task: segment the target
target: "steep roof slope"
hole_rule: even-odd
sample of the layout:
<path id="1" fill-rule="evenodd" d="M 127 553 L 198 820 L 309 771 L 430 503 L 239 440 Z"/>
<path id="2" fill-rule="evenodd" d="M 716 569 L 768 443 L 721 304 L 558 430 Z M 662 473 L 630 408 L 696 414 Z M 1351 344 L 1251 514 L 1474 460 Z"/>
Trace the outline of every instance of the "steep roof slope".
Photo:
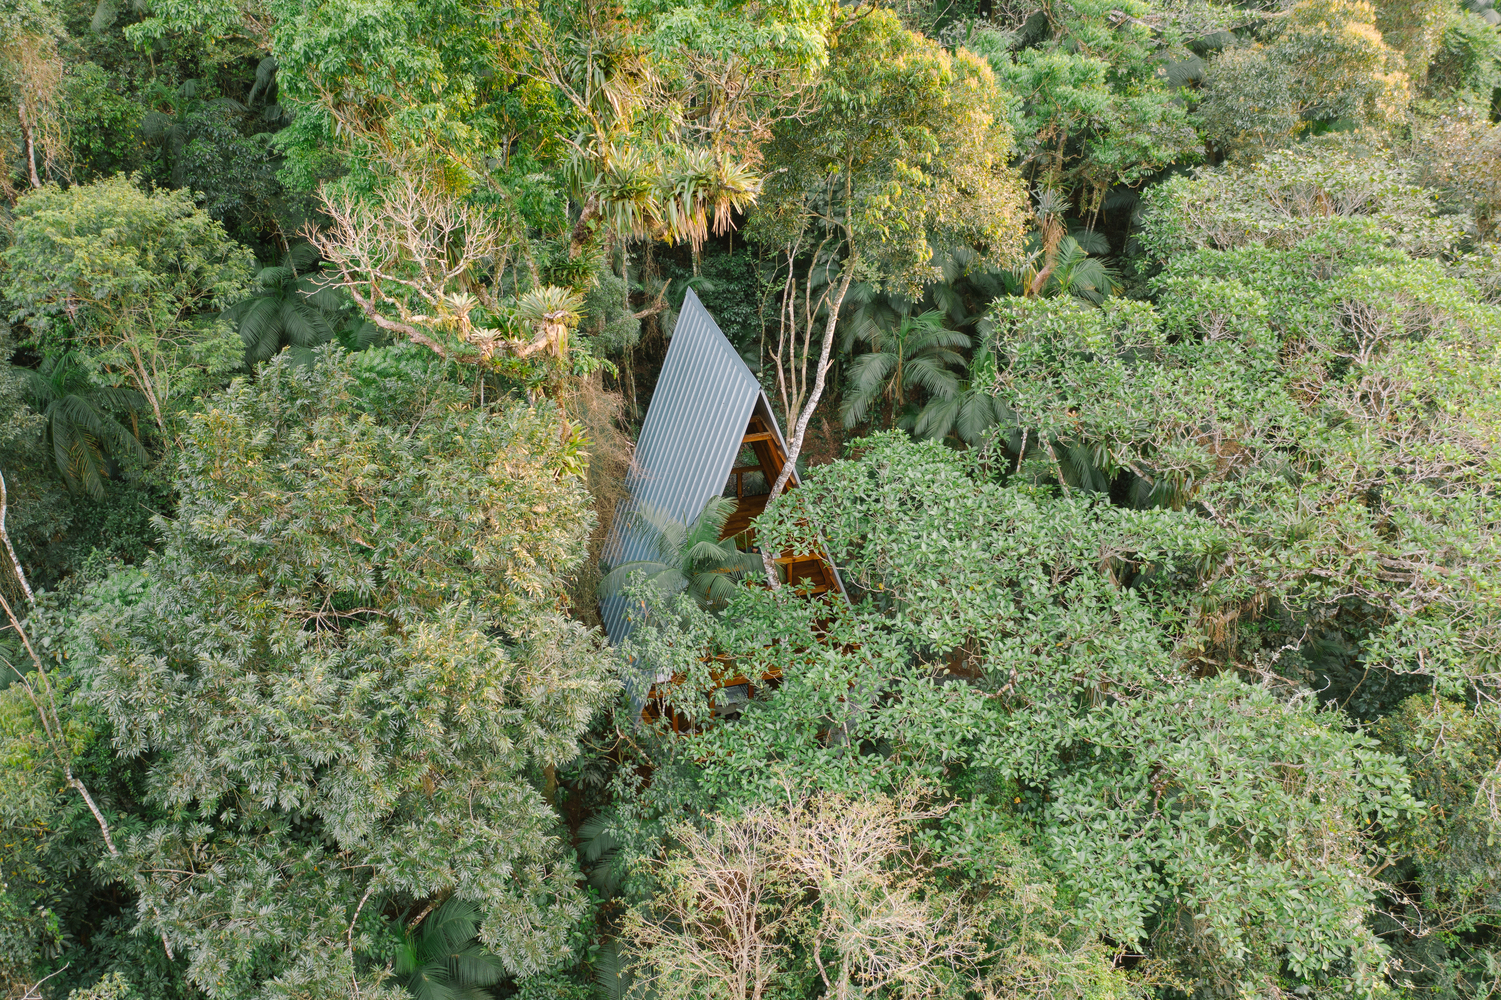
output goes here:
<path id="1" fill-rule="evenodd" d="M 680 523 L 692 522 L 709 498 L 722 493 L 735 463 L 748 422 L 763 393 L 760 385 L 693 291 L 687 292 L 637 444 L 626 482 L 628 498 L 621 502 L 603 556 L 611 565 L 655 557 L 651 533 L 629 516 L 633 510 L 650 509 Z M 619 595 L 601 600 L 601 614 L 611 640 L 618 643 L 629 634 L 631 626 L 625 615 L 627 600 Z"/>

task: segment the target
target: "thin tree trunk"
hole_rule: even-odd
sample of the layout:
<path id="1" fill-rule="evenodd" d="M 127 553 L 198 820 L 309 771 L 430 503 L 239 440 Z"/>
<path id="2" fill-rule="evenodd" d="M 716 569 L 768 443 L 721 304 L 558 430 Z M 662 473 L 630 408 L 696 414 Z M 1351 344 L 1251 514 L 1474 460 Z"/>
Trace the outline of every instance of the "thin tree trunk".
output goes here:
<path id="1" fill-rule="evenodd" d="M 38 678 L 42 682 L 45 704 L 28 679 L 12 666 L 38 715 L 64 773 L 66 785 L 79 793 L 99 826 L 106 848 L 113 859 L 120 857 L 110 826 L 84 783 L 72 773 L 70 756 L 63 738 L 63 728 L 55 694 L 44 665 L 35 651 L 19 620 L 4 594 L 0 591 L 0 604 L 12 629 L 20 639 L 33 664 Z M 175 958 L 174 953 L 163 929 L 159 935 L 169 961 Z M 150 906 L 158 920 L 163 919 L 159 908 L 154 903 Z"/>
<path id="2" fill-rule="evenodd" d="M 153 410 L 155 420 L 161 432 L 165 438 L 166 432 L 163 412 L 154 389 L 154 380 L 151 373 L 147 371 L 144 360 L 137 345 L 132 338 L 125 342 L 129 349 L 135 364 L 136 373 L 142 392 L 146 397 Z"/>
<path id="3" fill-rule="evenodd" d="M 26 153 L 30 184 L 34 188 L 40 188 L 42 185 L 36 165 L 34 136 L 25 101 L 21 99 L 18 103 L 18 115 L 22 131 Z"/>
<path id="4" fill-rule="evenodd" d="M 14 549 L 6 529 L 6 517 L 8 506 L 8 497 L 3 472 L 0 472 L 0 538 L 10 559 L 12 567 L 25 595 L 28 604 L 35 604 L 34 595 L 25 576 L 23 568 Z"/>
<path id="5" fill-rule="evenodd" d="M 813 387 L 797 420 L 784 464 L 768 496 L 769 505 L 785 488 L 792 475 L 804 441 L 806 430 L 812 415 L 820 401 L 830 363 L 830 357 L 840 310 L 854 275 L 856 260 L 853 252 L 846 263 L 837 293 L 829 303 L 829 311 Z M 777 590 L 780 586 L 773 555 L 763 545 L 762 554 L 763 565 L 770 587 Z"/>

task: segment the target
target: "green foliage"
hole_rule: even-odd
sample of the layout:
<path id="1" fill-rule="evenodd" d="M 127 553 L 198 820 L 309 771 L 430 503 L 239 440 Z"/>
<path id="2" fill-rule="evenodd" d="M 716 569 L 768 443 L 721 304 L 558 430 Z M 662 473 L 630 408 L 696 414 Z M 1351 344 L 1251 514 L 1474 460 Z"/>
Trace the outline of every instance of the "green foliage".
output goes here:
<path id="1" fill-rule="evenodd" d="M 140 129 L 145 112 L 141 105 L 122 92 L 121 80 L 92 61 L 71 68 L 63 84 L 65 98 L 64 115 L 72 152 L 74 176 L 77 180 L 87 182 L 137 170 L 142 166 L 147 149 Z"/>
<path id="2" fill-rule="evenodd" d="M 406 930 L 393 962 L 392 971 L 413 1000 L 485 1000 L 490 995 L 487 989 L 501 979 L 505 971 L 504 963 L 478 943 L 478 935 L 482 917 L 474 902 L 451 898 L 424 917 L 415 931 Z"/>
<path id="3" fill-rule="evenodd" d="M 1501 32 L 1476 13 L 1465 9 L 1453 13 L 1444 29 L 1438 50 L 1428 70 L 1426 85 L 1429 96 L 1438 99 L 1446 98 L 1484 113 L 1490 110 L 1497 87 L 1501 87 Z"/>
<path id="4" fill-rule="evenodd" d="M 873 403 L 885 404 L 888 412 L 888 423 L 893 423 L 903 412 L 913 391 L 919 390 L 934 398 L 949 398 L 958 394 L 958 384 L 952 369 L 963 366 L 964 360 L 957 350 L 971 346 L 966 334 L 944 328 L 942 312 L 932 310 L 915 316 L 903 314 L 893 328 L 883 328 L 872 323 L 853 327 L 852 337 L 869 343 L 871 350 L 854 358 L 847 370 L 847 383 L 841 405 L 841 416 L 847 428 L 866 420 Z"/>
<path id="5" fill-rule="evenodd" d="M 1224 48 L 1206 64 L 1196 117 L 1211 147 L 1222 154 L 1257 156 L 1288 145 L 1298 134 L 1348 128 L 1389 133 L 1401 124 L 1411 99 L 1413 81 L 1422 82 L 1450 5 L 1438 0 L 1394 0 L 1374 6 L 1364 0 L 1340 0 L 1335 3 L 1307 1 L 1291 4 L 1279 17 L 1265 21 L 1261 32 Z"/>
<path id="6" fill-rule="evenodd" d="M 589 338 L 588 344 L 602 356 L 619 356 L 635 345 L 640 335 L 640 320 L 636 318 L 630 308 L 630 284 L 611 270 L 605 270 L 597 277 L 584 298 L 581 309 L 583 316 L 579 332 Z"/>
<path id="7" fill-rule="evenodd" d="M 1283 962 L 1307 976 L 1350 963 L 1365 983 L 1379 975 L 1383 948 L 1362 923 L 1379 888 L 1364 872 L 1383 851 L 1374 833 L 1414 808 L 1401 767 L 1304 698 L 1285 699 L 1229 676 L 1195 680 L 1193 666 L 1206 639 L 1197 597 L 1224 536 L 1214 522 L 1170 510 L 1137 512 L 978 478 L 951 451 L 890 436 L 866 441 L 861 458 L 812 469 L 798 490 L 774 504 L 759 526 L 771 546 L 825 544 L 857 603 L 812 607 L 781 592 L 745 590 L 721 620 L 698 619 L 689 610 L 632 634 L 632 651 L 648 662 L 682 649 L 672 667 L 706 688 L 713 677 L 684 653 L 706 648 L 747 676 L 781 675 L 775 696 L 749 704 L 738 722 L 710 727 L 680 751 L 670 742 L 647 745 L 657 771 L 616 826 L 629 851 L 643 849 L 654 818 L 674 816 L 683 805 L 719 813 L 785 798 L 780 786 L 867 798 L 918 780 L 945 786 L 967 803 L 964 814 L 1037 843 L 1068 893 L 1077 925 L 1171 959 L 1204 982 L 1270 980 Z"/>
<path id="8" fill-rule="evenodd" d="M 1013 53 L 1022 36 L 982 31 L 966 41 L 989 60 L 997 75 L 1018 98 L 1018 139 L 1025 173 L 1037 188 L 1064 191 L 1086 211 L 1097 211 L 1111 185 L 1136 186 L 1173 163 L 1193 162 L 1202 157 L 1203 147 L 1188 115 L 1160 74 L 1160 56 L 1174 52 L 1173 34 L 1155 35 L 1140 18 L 1150 9 L 1145 2 L 1116 7 L 1108 14 L 1103 4 L 1085 3 L 1039 11 L 1025 26 L 1039 34 Z"/>
<path id="9" fill-rule="evenodd" d="M 767 323 L 768 293 L 761 263 L 752 250 L 738 245 L 732 252 L 724 253 L 705 253 L 699 262 L 696 274 L 669 261 L 661 261 L 663 274 L 681 283 L 673 286 L 671 298 L 679 300 L 684 288 L 691 287 L 714 315 L 716 323 L 753 372 L 759 369 Z M 676 321 L 668 315 L 660 322 L 663 330 L 670 330 Z"/>
<path id="10" fill-rule="evenodd" d="M 1469 932 L 1496 919 L 1490 900 L 1496 895 L 1500 873 L 1494 849 L 1498 822 L 1493 787 L 1496 780 L 1498 718 L 1490 705 L 1472 706 L 1432 695 L 1414 695 L 1378 724 L 1375 732 L 1391 752 L 1403 758 L 1411 774 L 1414 793 L 1422 798 L 1429 810 L 1399 831 L 1403 845 L 1420 874 L 1421 904 L 1425 917 L 1455 932 Z"/>
<path id="11" fill-rule="evenodd" d="M 1055 440 L 1082 447 L 1109 481 L 1121 475 L 1174 505 L 1195 506 L 1240 538 L 1229 547 L 1220 601 L 1240 607 L 1264 586 L 1294 615 L 1291 639 L 1353 598 L 1373 609 L 1359 655 L 1365 666 L 1429 676 L 1449 688 L 1492 676 L 1489 599 L 1493 561 L 1490 427 L 1500 375 L 1490 346 L 1501 329 L 1501 316 L 1431 262 L 1390 250 L 1374 225 L 1337 224 L 1285 249 L 1256 246 L 1188 254 L 1173 261 L 1158 282 L 1165 304 L 1160 318 L 1142 305 L 1089 329 L 1055 313 L 1008 304 L 998 319 L 1002 354 L 1012 358 L 997 378 L 998 393 L 1040 444 Z M 1236 580 L 1268 581 L 1243 592 Z M 1241 616 L 1222 605 L 1227 625 Z"/>
<path id="12" fill-rule="evenodd" d="M 650 509 L 633 510 L 629 515 L 652 539 L 656 558 L 627 561 L 610 569 L 599 582 L 598 591 L 603 596 L 615 596 L 624 593 L 628 586 L 638 582 L 649 585 L 666 596 L 685 591 L 704 609 L 721 609 L 736 591 L 736 584 L 762 569 L 759 555 L 739 551 L 733 538 L 720 540 L 725 523 L 735 509 L 735 500 L 725 497 L 711 497 L 690 525 L 684 525 Z"/>
<path id="13" fill-rule="evenodd" d="M 856 276 L 903 290 L 916 289 L 939 274 L 932 261 L 934 244 L 943 250 L 964 241 L 981 247 L 991 263 L 1008 263 L 1019 245 L 1022 217 L 1020 192 L 1006 162 L 1012 143 L 1006 96 L 986 63 L 962 49 L 951 56 L 934 43 L 904 30 L 893 14 L 877 9 L 844 25 L 832 49 L 815 113 L 781 132 L 768 153 L 768 181 L 751 235 L 775 246 L 796 243 L 812 226 L 842 240 Z"/>
<path id="14" fill-rule="evenodd" d="M 104 480 L 108 475 L 107 463 L 112 459 L 146 462 L 149 456 L 136 434 L 119 420 L 121 416 L 130 419 L 147 408 L 146 399 L 132 390 L 94 386 L 72 353 L 47 358 L 39 370 L 22 369 L 28 400 L 43 422 L 43 438 L 57 471 L 71 491 L 86 492 L 97 499 L 104 495 Z"/>
<path id="15" fill-rule="evenodd" d="M 193 202 L 190 191 L 143 191 L 130 177 L 120 176 L 63 191 L 49 186 L 23 196 L 16 204 L 13 243 L 0 254 L 0 291 L 15 309 L 13 319 L 29 326 L 28 341 L 49 355 L 77 351 L 105 385 L 128 385 L 147 399 L 159 428 L 165 430 L 168 411 L 217 384 L 238 362 L 234 334 L 213 316 L 246 289 L 250 256 Z"/>
<path id="16" fill-rule="evenodd" d="M 1296 72 L 1296 102 L 1301 116 L 1324 121 L 1347 119 L 1363 125 L 1395 125 L 1410 98 L 1409 77 L 1399 47 L 1390 46 L 1375 23 L 1383 17 L 1367 0 L 1301 0 L 1290 7 L 1287 18 L 1270 49 L 1269 59 L 1287 66 Z M 1435 3 L 1384 3 L 1391 27 L 1413 35 L 1405 40 L 1416 55 L 1430 44 L 1422 37 L 1440 7 Z"/>
<path id="17" fill-rule="evenodd" d="M 516 995 L 519 1000 L 594 1000 L 596 994 L 589 985 L 578 982 L 562 973 L 550 975 L 524 978 L 517 981 L 518 991 Z"/>
<path id="18" fill-rule="evenodd" d="M 150 760 L 147 802 L 111 871 L 141 898 L 140 921 L 186 956 L 188 980 L 215 995 L 280 995 L 289 982 L 317 992 L 378 978 L 382 919 L 371 897 L 409 905 L 447 892 L 478 907 L 481 939 L 513 974 L 540 971 L 568 957 L 567 935 L 584 902 L 553 829 L 555 818 L 530 776 L 575 756 L 578 736 L 608 689 L 595 639 L 558 610 L 563 576 L 582 556 L 591 516 L 577 479 L 566 471 L 557 415 L 549 407 L 468 408 L 466 391 L 420 367 L 391 382 L 388 351 L 349 356 L 326 348 L 309 369 L 275 359 L 254 386 L 238 382 L 190 420 L 176 466 L 181 503 L 157 557 L 98 586 L 67 628 L 70 667 L 82 681 L 83 697 L 105 716 L 123 757 Z"/>
<path id="19" fill-rule="evenodd" d="M 1357 147 L 1321 146 L 1277 153 L 1252 166 L 1234 166 L 1174 177 L 1148 191 L 1142 200 L 1143 231 L 1139 238 L 1142 253 L 1154 263 L 1197 249 L 1230 250 L 1252 244 L 1285 249 L 1346 219 L 1368 219 L 1391 244 L 1415 256 L 1436 256 L 1459 243 L 1463 230 L 1459 220 L 1442 214 L 1432 195 L 1415 182 L 1406 167 Z"/>
<path id="20" fill-rule="evenodd" d="M 0 215 L 0 401 L 7 532 L 38 595 L 28 606 L 3 569 L 0 585 L 63 699 L 51 737 L 18 682 L 0 681 L 0 980 L 7 995 L 76 1000 L 658 996 L 800 998 L 1493 997 L 1501 980 L 1498 826 L 1501 345 L 1501 34 L 1491 0 L 1095 0 L 848 5 L 825 0 L 397 0 L 23 3 L 0 8 Z M 804 412 L 822 340 L 843 346 L 827 375 L 843 417 L 898 425 L 805 474 L 753 527 L 765 546 L 827 554 L 850 599 L 739 585 L 761 562 L 719 538 L 731 503 L 717 498 L 689 525 L 654 521 L 655 558 L 614 568 L 598 589 L 639 603 L 642 619 L 615 661 L 629 696 L 618 699 L 600 638 L 582 623 L 625 449 L 599 369 L 647 397 L 676 305 L 691 286 L 786 410 Z M 0 654 L 33 670 L 7 621 Z M 727 676 L 749 682 L 725 713 Z"/>
<path id="21" fill-rule="evenodd" d="M 110 974 L 88 989 L 75 989 L 68 994 L 68 1000 L 126 1000 L 132 992 L 128 984 L 120 973 L 116 972 Z"/>
<path id="22" fill-rule="evenodd" d="M 255 294 L 232 305 L 224 314 L 225 318 L 236 325 L 244 346 L 247 367 L 266 360 L 285 347 L 312 348 L 333 339 L 335 335 L 333 321 L 346 305 L 330 287 L 316 280 L 318 269 L 318 255 L 308 244 L 299 244 L 286 253 L 278 265 L 261 268 L 256 274 L 253 286 Z"/>

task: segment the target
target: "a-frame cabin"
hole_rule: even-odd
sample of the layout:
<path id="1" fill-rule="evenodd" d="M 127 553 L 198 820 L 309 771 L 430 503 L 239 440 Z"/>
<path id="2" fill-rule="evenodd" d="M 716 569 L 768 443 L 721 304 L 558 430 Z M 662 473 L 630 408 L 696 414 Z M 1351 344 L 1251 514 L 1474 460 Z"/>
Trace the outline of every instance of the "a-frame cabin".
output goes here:
<path id="1" fill-rule="evenodd" d="M 712 495 L 734 497 L 738 504 L 721 537 L 735 537 L 741 549 L 755 547 L 752 520 L 765 509 L 770 489 L 786 462 L 787 446 L 760 384 L 691 289 L 687 292 L 635 449 L 626 484 L 628 495 L 621 503 L 603 551 L 609 565 L 656 557 L 652 533 L 629 514 L 644 507 L 685 525 L 692 522 Z M 786 583 L 811 596 L 844 589 L 836 571 L 820 553 L 781 553 L 775 561 L 786 569 Z M 611 642 L 620 643 L 631 631 L 627 598 L 618 595 L 601 599 L 601 615 Z M 798 484 L 795 469 L 788 488 Z"/>

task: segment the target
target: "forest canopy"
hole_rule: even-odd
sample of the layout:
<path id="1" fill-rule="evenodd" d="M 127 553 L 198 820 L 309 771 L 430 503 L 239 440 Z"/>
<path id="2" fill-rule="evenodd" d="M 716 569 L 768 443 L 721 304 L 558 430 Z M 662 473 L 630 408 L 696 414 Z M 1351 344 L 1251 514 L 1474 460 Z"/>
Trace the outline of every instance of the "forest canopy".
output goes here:
<path id="1" fill-rule="evenodd" d="M 1320 998 L 1483 1000 L 1501 992 L 1501 20 L 1491 0 L 566 0 L 0 0 L 0 984 L 9 1000 L 386 1000 Z M 723 492 L 681 522 L 647 511 L 652 556 L 624 563 L 609 550 L 643 423 L 690 289 L 762 387 L 788 451 L 778 473 L 737 466 Z M 839 584 L 812 594 L 782 554 L 816 553 Z M 606 637 L 600 599 L 630 607 L 629 637 Z"/>

